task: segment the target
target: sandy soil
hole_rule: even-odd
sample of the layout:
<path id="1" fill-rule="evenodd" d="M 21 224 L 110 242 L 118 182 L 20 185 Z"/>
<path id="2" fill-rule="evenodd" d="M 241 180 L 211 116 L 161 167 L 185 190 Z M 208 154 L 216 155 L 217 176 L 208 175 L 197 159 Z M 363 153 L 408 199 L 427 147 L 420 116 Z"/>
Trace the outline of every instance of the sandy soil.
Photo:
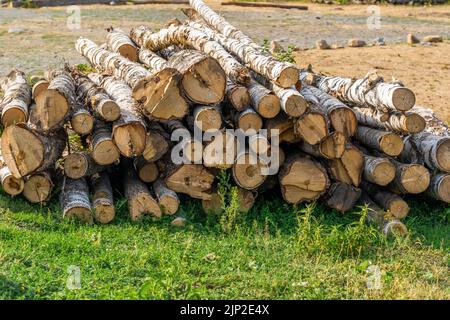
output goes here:
<path id="1" fill-rule="evenodd" d="M 450 40 L 450 6 L 417 7 L 403 6 L 380 6 L 381 22 L 381 29 L 371 29 L 367 27 L 368 6 L 360 5 L 343 6 L 308 4 L 310 11 L 275 9 L 247 8 L 232 6 L 220 6 L 219 1 L 213 0 L 208 2 L 231 22 L 260 42 L 264 39 L 278 40 L 283 45 L 292 44 L 301 48 L 313 48 L 316 40 L 323 39 L 343 46 L 352 37 L 361 38 L 370 44 L 376 37 L 383 37 L 388 44 L 387 47 L 350 48 L 324 51 L 312 50 L 301 50 L 296 57 L 300 65 L 312 64 L 317 71 L 348 76 L 362 76 L 370 69 L 376 67 L 385 78 L 396 77 L 416 91 L 419 103 L 433 107 L 446 119 L 450 119 L 450 111 L 446 104 L 450 99 L 449 42 L 430 47 L 419 46 L 411 47 L 399 44 L 405 41 L 406 34 L 412 32 L 420 37 L 429 34 L 439 34 Z M 185 19 L 179 10 L 183 5 L 146 5 L 110 6 L 94 5 L 81 7 L 81 22 L 80 29 L 70 29 L 67 24 L 70 14 L 66 8 L 16 9 L 0 9 L 0 75 L 6 74 L 11 67 L 16 66 L 30 73 L 37 73 L 49 67 L 60 65 L 62 62 L 79 63 L 84 61 L 73 48 L 75 40 L 82 35 L 100 43 L 105 39 L 105 29 L 110 26 L 119 26 L 125 30 L 143 23 L 155 29 L 161 28 L 164 22 L 174 17 Z M 22 29 L 20 33 L 10 33 L 9 29 Z"/>

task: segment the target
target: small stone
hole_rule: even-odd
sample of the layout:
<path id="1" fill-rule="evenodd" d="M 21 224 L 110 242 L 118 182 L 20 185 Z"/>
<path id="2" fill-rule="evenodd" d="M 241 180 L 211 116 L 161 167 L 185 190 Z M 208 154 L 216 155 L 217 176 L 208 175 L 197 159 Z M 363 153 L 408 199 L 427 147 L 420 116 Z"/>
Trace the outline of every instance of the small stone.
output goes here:
<path id="1" fill-rule="evenodd" d="M 411 44 L 416 44 L 420 42 L 418 38 L 414 35 L 412 34 L 408 34 L 407 36 L 407 40 L 406 40 L 408 44 L 413 45 Z"/>
<path id="2" fill-rule="evenodd" d="M 428 41 L 422 41 L 420 44 L 420 45 L 425 46 L 433 46 L 433 43 Z"/>
<path id="3" fill-rule="evenodd" d="M 271 42 L 270 40 L 269 51 L 269 52 L 273 54 L 276 53 L 283 52 L 285 51 L 283 47 L 278 41 L 272 40 Z"/>
<path id="4" fill-rule="evenodd" d="M 185 218 L 181 217 L 176 217 L 171 223 L 172 226 L 179 227 L 184 227 L 186 224 L 187 220 Z"/>
<path id="5" fill-rule="evenodd" d="M 24 30 L 26 29 L 21 28 L 9 28 L 8 31 L 8 33 L 16 34 L 20 34 L 26 31 Z"/>
<path id="6" fill-rule="evenodd" d="M 443 42 L 443 37 L 438 35 L 430 35 L 425 37 L 424 37 L 422 41 L 424 42 L 428 42 L 433 43 Z"/>
<path id="7" fill-rule="evenodd" d="M 366 42 L 362 40 L 358 39 L 350 39 L 348 42 L 348 47 L 362 47 L 366 46 Z"/>
<path id="8" fill-rule="evenodd" d="M 324 39 L 320 40 L 317 40 L 316 43 L 316 48 L 321 50 L 330 49 L 330 47 L 326 40 L 322 40 Z"/>
<path id="9" fill-rule="evenodd" d="M 372 43 L 375 46 L 385 46 L 386 44 L 386 43 L 383 37 L 379 37 L 375 39 L 374 39 Z"/>
<path id="10" fill-rule="evenodd" d="M 112 1 L 108 4 L 112 6 L 118 5 L 117 4 L 117 2 L 116 1 Z"/>

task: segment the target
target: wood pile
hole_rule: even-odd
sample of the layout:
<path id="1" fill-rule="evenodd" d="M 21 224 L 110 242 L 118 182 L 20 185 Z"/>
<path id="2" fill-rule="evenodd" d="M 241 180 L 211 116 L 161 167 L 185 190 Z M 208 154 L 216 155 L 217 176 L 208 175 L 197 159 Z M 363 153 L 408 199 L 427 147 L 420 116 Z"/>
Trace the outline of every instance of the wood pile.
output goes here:
<path id="1" fill-rule="evenodd" d="M 187 21 L 172 20 L 157 32 L 146 26 L 135 27 L 128 33 L 116 28 L 109 28 L 105 44 L 97 44 L 82 36 L 76 41 L 75 48 L 91 66 L 89 70 L 68 66 L 55 70 L 48 70 L 43 77 L 28 77 L 20 70 L 13 70 L 0 82 L 3 95 L 0 105 L 2 126 L 0 168 L 2 189 L 13 197 L 22 194 L 29 202 L 45 204 L 58 189 L 63 216 L 86 222 L 109 223 L 115 218 L 114 200 L 120 194 L 126 198 L 131 220 L 139 220 L 146 214 L 156 218 L 177 213 L 181 194 L 200 200 L 206 212 L 220 214 L 223 210 L 216 177 L 220 170 L 228 170 L 237 188 L 241 211 L 248 212 L 261 192 L 279 192 L 286 203 L 295 204 L 317 200 L 338 211 L 345 212 L 360 204 L 368 207 L 367 221 L 377 224 L 386 234 L 396 231 L 403 234 L 407 231 L 401 221 L 410 210 L 402 195 L 423 193 L 440 201 L 450 203 L 450 130 L 431 110 L 415 105 L 415 94 L 400 82 L 387 82 L 372 71 L 361 80 L 321 75 L 277 59 L 199 0 L 190 0 L 191 8 L 183 9 Z"/>

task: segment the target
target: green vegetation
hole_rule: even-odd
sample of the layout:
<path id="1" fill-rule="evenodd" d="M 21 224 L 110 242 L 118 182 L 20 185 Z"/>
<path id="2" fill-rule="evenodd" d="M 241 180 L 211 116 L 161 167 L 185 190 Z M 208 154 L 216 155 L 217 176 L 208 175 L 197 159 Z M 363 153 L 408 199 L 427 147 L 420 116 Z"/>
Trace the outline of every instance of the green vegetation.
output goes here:
<path id="1" fill-rule="evenodd" d="M 63 221 L 55 199 L 45 208 L 28 204 L 20 198 L 12 199 L 4 195 L 0 197 L 0 299 L 148 299 L 221 298 L 300 299 L 431 298 L 450 299 L 449 279 L 450 211 L 448 205 L 427 202 L 422 199 L 408 199 L 412 205 L 412 213 L 405 221 L 411 233 L 407 238 L 386 239 L 374 228 L 364 223 L 364 209 L 359 209 L 352 213 L 340 214 L 318 204 L 291 206 L 272 196 L 260 197 L 255 207 L 246 215 L 237 214 L 234 192 L 227 184 L 227 176 L 222 174 L 220 179 L 224 195 L 228 200 L 227 211 L 219 220 L 205 216 L 198 201 L 184 199 L 180 213 L 190 221 L 185 228 L 179 229 L 170 226 L 171 216 L 157 221 L 148 218 L 140 223 L 131 223 L 127 215 L 126 202 L 122 199 L 117 201 L 118 217 L 111 225 L 82 226 L 70 221 Z M 367 286 L 370 266 L 379 266 L 381 289 L 369 290 Z M 81 289 L 69 290 L 66 285 L 74 265 L 81 270 Z"/>

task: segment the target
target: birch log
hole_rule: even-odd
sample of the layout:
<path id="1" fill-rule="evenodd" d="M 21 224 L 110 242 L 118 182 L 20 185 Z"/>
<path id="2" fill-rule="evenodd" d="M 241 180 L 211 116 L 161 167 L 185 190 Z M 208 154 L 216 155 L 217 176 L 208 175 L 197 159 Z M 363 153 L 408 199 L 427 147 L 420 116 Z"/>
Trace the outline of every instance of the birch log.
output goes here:
<path id="1" fill-rule="evenodd" d="M 94 129 L 92 133 L 88 138 L 89 150 L 92 157 L 97 164 L 102 165 L 109 165 L 114 163 L 118 161 L 120 157 L 120 153 L 118 149 L 112 139 L 112 134 L 111 125 L 96 119 L 94 123 Z"/>
<path id="2" fill-rule="evenodd" d="M 17 194 L 23 193 L 22 192 L 24 188 L 24 182 L 22 178 L 18 178 L 14 177 L 8 167 L 4 161 L 2 156 L 0 154 L 0 181 L 3 191 L 12 196 L 19 195 Z"/>
<path id="3" fill-rule="evenodd" d="M 364 167 L 364 156 L 362 152 L 354 146 L 348 143 L 345 147 L 345 150 L 340 158 L 328 161 L 329 169 L 330 176 L 335 180 L 351 184 L 357 187 L 360 185 L 363 171 Z"/>
<path id="4" fill-rule="evenodd" d="M 88 77 L 81 75 L 74 75 L 77 87 L 77 97 L 81 104 L 88 107 L 94 114 L 99 119 L 107 122 L 111 122 L 117 120 L 120 116 L 120 109 L 116 102 L 111 99 L 105 91 L 105 90 L 98 86 L 93 83 Z"/>
<path id="5" fill-rule="evenodd" d="M 56 162 L 60 157 L 66 145 L 67 136 L 66 131 L 62 129 L 51 134 L 44 134 L 33 130 L 25 124 L 10 125 L 4 130 L 1 141 L 2 150 L 2 154 L 7 165 L 13 175 L 17 178 L 23 177 L 35 172 L 45 170 L 54 167 Z"/>
<path id="6" fill-rule="evenodd" d="M 337 99 L 314 87 L 305 85 L 300 91 L 300 92 L 307 101 L 313 104 L 321 111 L 326 114 L 334 131 L 342 132 L 347 137 L 351 137 L 356 133 L 358 122 L 355 114 L 352 109 L 341 102 Z"/>
<path id="7" fill-rule="evenodd" d="M 112 131 L 112 138 L 120 153 L 126 157 L 138 156 L 142 154 L 145 148 L 146 132 L 146 127 L 142 117 L 136 105 L 136 103 L 131 96 L 131 89 L 124 82 L 108 76 L 102 76 L 96 73 L 90 73 L 89 78 L 95 83 L 103 87 L 108 94 L 115 100 L 119 107 L 121 115 L 120 115 L 119 119 L 113 122 Z"/>
<path id="8" fill-rule="evenodd" d="M 295 85 L 298 79 L 298 69 L 292 64 L 279 61 L 271 55 L 262 52 L 262 48 L 255 43 L 248 37 L 240 31 L 232 26 L 216 13 L 212 10 L 201 0 L 190 0 L 190 4 L 207 23 L 222 34 L 214 32 L 208 32 L 209 36 L 217 41 L 223 46 L 255 71 L 263 75 L 283 88 L 289 88 Z M 198 28 L 206 32 L 208 28 L 203 24 L 199 24 Z"/>
<path id="9" fill-rule="evenodd" d="M 235 182 L 238 186 L 244 189 L 249 190 L 255 190 L 264 182 L 267 177 L 268 173 L 268 165 L 259 159 L 255 154 L 248 151 L 240 152 L 236 157 L 236 161 L 232 168 L 232 175 Z"/>
<path id="10" fill-rule="evenodd" d="M 330 185 L 323 197 L 323 200 L 327 206 L 340 212 L 346 212 L 352 209 L 357 202 L 361 195 L 361 190 L 349 184 L 342 182 L 335 182 Z"/>
<path id="11" fill-rule="evenodd" d="M 421 132 L 421 133 L 410 135 L 404 138 L 404 149 L 399 157 L 402 162 L 409 163 L 418 163 L 423 164 L 433 171 L 437 171 L 450 172 L 450 136 L 440 136 L 427 132 Z"/>
<path id="12" fill-rule="evenodd" d="M 138 62 L 138 48 L 128 36 L 125 32 L 118 28 L 111 27 L 107 29 L 108 32 L 106 36 L 108 46 L 111 51 L 118 53 L 122 56 L 134 62 Z"/>
<path id="13" fill-rule="evenodd" d="M 132 221 L 140 220 L 145 213 L 157 218 L 161 217 L 161 210 L 156 200 L 152 196 L 147 186 L 138 178 L 134 169 L 130 161 L 121 161 L 121 166 L 123 177 L 123 184 L 125 196 L 128 202 L 128 207 L 130 216 Z"/>
<path id="14" fill-rule="evenodd" d="M 34 90 L 35 93 L 34 98 L 35 104 L 30 110 L 29 123 L 38 131 L 48 132 L 58 130 L 68 118 L 75 106 L 76 100 L 75 83 L 70 73 L 64 70 L 51 70 L 46 73 L 45 78 L 49 85 L 39 90 Z M 36 91 L 40 91 L 38 95 Z"/>
<path id="15" fill-rule="evenodd" d="M 235 110 L 239 112 L 243 111 L 249 107 L 251 100 L 250 95 L 248 90 L 245 86 L 237 84 L 233 82 L 228 78 L 226 88 L 226 100 L 233 106 Z"/>
<path id="16" fill-rule="evenodd" d="M 365 146 L 385 153 L 386 154 L 392 156 L 397 156 L 401 154 L 404 147 L 404 144 L 401 137 L 391 132 L 383 131 L 363 126 L 358 126 L 358 129 L 355 138 Z"/>
<path id="17" fill-rule="evenodd" d="M 133 39 L 137 39 L 138 43 L 143 47 L 153 51 L 158 51 L 173 45 L 177 45 L 183 47 L 191 47 L 208 55 L 217 60 L 227 76 L 233 81 L 242 84 L 249 83 L 250 77 L 248 69 L 235 59 L 228 51 L 202 31 L 188 26 L 178 25 L 171 25 L 166 28 L 160 30 L 154 33 L 148 29 L 141 32 L 142 27 L 134 28 L 131 32 Z"/>
<path id="18" fill-rule="evenodd" d="M 306 75 L 303 71 L 300 77 L 307 83 L 312 85 L 338 98 L 342 101 L 362 106 L 370 106 L 384 113 L 391 111 L 409 111 L 415 104 L 415 94 L 409 89 L 405 87 L 399 82 L 386 83 L 382 78 L 377 75 L 376 71 L 370 71 L 364 78 L 355 80 L 356 79 L 337 77 L 330 77 L 310 73 Z"/>
<path id="19" fill-rule="evenodd" d="M 440 174 L 436 174 L 431 177 L 430 185 L 427 191 L 427 194 L 435 199 L 448 203 L 450 203 L 450 174 L 446 173 L 438 173 Z"/>
<path id="20" fill-rule="evenodd" d="M 408 214 L 410 209 L 408 205 L 401 197 L 397 195 L 381 189 L 375 185 L 365 181 L 362 181 L 361 188 L 366 192 L 371 195 L 375 202 L 383 208 L 389 215 L 398 219 L 402 219 Z"/>
<path id="21" fill-rule="evenodd" d="M 166 186 L 163 180 L 159 179 L 153 183 L 153 188 L 157 198 L 163 214 L 170 215 L 175 214 L 178 210 L 180 203 L 180 201 L 176 193 L 170 189 Z"/>
<path id="22" fill-rule="evenodd" d="M 28 109 L 31 102 L 31 89 L 26 80 L 25 74 L 21 71 L 14 69 L 0 82 L 0 87 L 3 92 L 3 97 L 0 101 L 1 122 L 4 127 L 21 122 L 26 122 L 28 118 Z"/>
<path id="23" fill-rule="evenodd" d="M 50 199 L 54 185 L 52 178 L 51 170 L 46 170 L 48 171 L 44 171 L 30 175 L 24 178 L 25 183 L 24 184 L 23 195 L 29 202 L 33 203 L 37 203 L 44 204 Z"/>
<path id="24" fill-rule="evenodd" d="M 394 180 L 396 173 L 396 169 L 393 163 L 388 159 L 384 157 L 379 157 L 364 155 L 364 164 L 363 177 L 365 180 L 380 186 L 386 186 Z"/>
<path id="25" fill-rule="evenodd" d="M 93 215 L 96 222 L 104 224 L 111 222 L 115 216 L 115 209 L 114 205 L 113 192 L 108 174 L 104 172 L 94 174 L 90 178 L 90 183 L 92 190 L 93 195 L 92 198 Z"/>
<path id="26" fill-rule="evenodd" d="M 354 111 L 360 124 L 374 128 L 390 131 L 401 134 L 419 133 L 425 129 L 426 123 L 424 118 L 418 114 L 412 111 L 410 112 L 392 112 L 385 120 L 383 114 L 371 108 L 365 108 L 353 107 L 353 111 Z"/>
<path id="27" fill-rule="evenodd" d="M 82 223 L 90 224 L 93 223 L 92 207 L 89 198 L 89 188 L 85 178 L 78 179 L 76 180 L 64 177 L 62 183 L 60 199 L 61 208 L 63 213 L 63 218 L 68 219 L 75 219 Z"/>
<path id="28" fill-rule="evenodd" d="M 75 46 L 78 52 L 83 56 L 97 69 L 103 73 L 113 76 L 126 82 L 127 85 L 131 87 L 131 96 L 142 105 L 142 109 L 145 115 L 151 118 L 162 119 L 181 118 L 187 113 L 187 106 L 186 102 L 180 95 L 178 84 L 180 75 L 173 69 L 165 69 L 152 73 L 141 65 L 128 60 L 117 53 L 113 53 L 98 46 L 93 42 L 85 38 L 79 38 Z M 118 102 L 109 91 L 108 94 Z"/>
<path id="29" fill-rule="evenodd" d="M 306 201 L 312 201 L 318 199 L 326 190 L 329 186 L 330 182 L 327 173 L 323 166 L 311 158 L 300 154 L 294 154 L 287 157 L 280 169 L 278 176 L 282 194 L 285 201 L 294 204 Z"/>
<path id="30" fill-rule="evenodd" d="M 367 193 L 363 192 L 360 198 L 358 203 L 362 206 L 367 208 L 367 214 L 366 221 L 371 224 L 378 226 L 385 236 L 397 235 L 404 236 L 408 233 L 406 226 L 396 218 L 391 217 L 370 198 Z"/>
<path id="31" fill-rule="evenodd" d="M 450 136 L 450 127 L 443 121 L 430 109 L 425 107 L 419 106 L 414 106 L 411 110 L 411 112 L 416 114 L 421 117 L 425 120 L 426 124 L 424 131 L 431 133 L 438 136 Z"/>

